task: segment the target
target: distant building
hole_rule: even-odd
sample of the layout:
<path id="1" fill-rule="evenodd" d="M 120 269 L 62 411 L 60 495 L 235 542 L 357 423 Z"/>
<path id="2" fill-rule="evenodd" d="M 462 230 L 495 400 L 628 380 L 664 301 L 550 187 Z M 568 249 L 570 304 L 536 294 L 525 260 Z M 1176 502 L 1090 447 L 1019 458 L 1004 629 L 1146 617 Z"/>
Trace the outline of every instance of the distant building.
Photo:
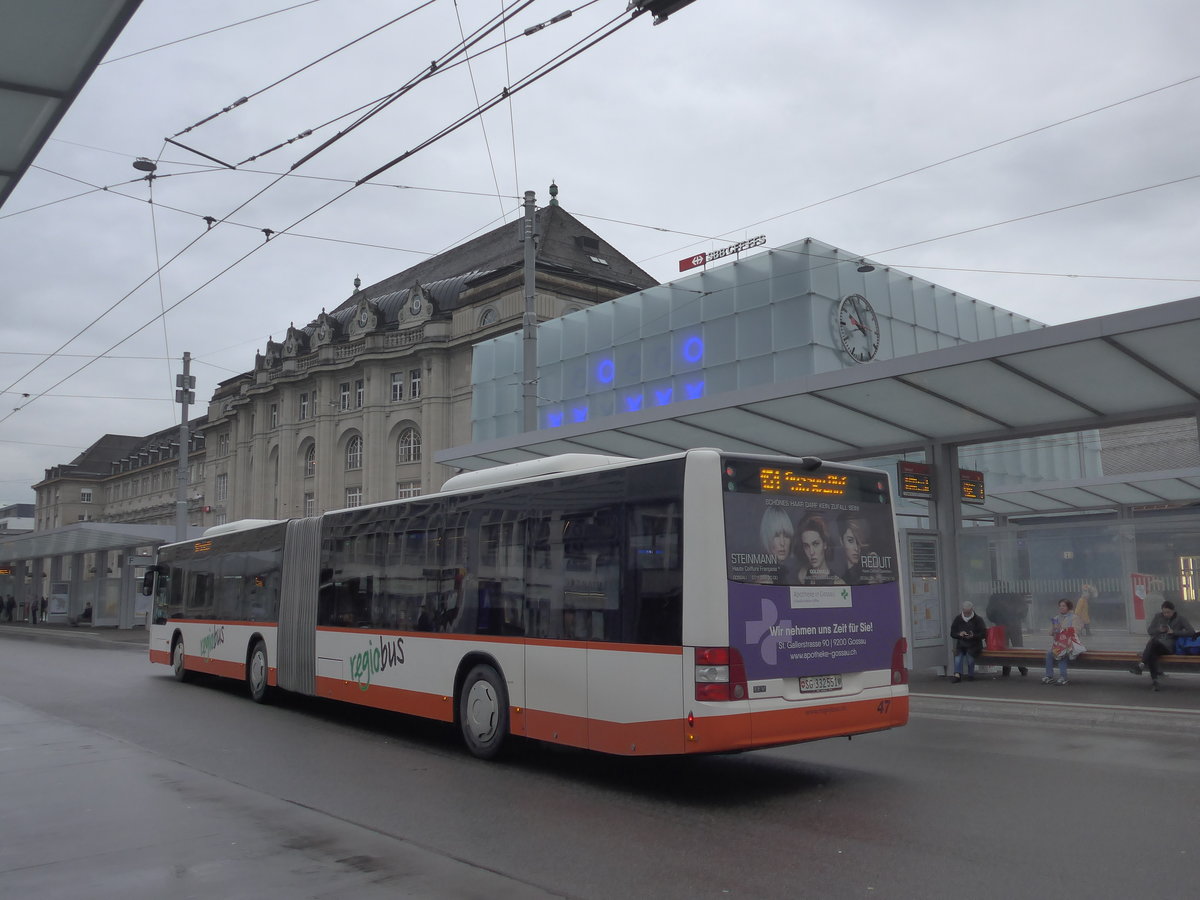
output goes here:
<path id="1" fill-rule="evenodd" d="M 34 530 L 34 523 L 35 505 L 26 503 L 0 507 L 0 536 L 6 536 L 26 533 Z"/>
<path id="2" fill-rule="evenodd" d="M 83 522 L 110 522 L 167 525 L 175 523 L 178 474 L 179 430 L 176 426 L 144 437 L 106 434 L 71 462 L 46 469 L 44 480 L 33 486 L 36 493 L 35 526 L 40 531 Z M 204 440 L 202 431 L 206 418 L 201 417 L 191 421 L 188 454 L 188 488 L 190 524 L 201 524 L 203 513 Z"/>

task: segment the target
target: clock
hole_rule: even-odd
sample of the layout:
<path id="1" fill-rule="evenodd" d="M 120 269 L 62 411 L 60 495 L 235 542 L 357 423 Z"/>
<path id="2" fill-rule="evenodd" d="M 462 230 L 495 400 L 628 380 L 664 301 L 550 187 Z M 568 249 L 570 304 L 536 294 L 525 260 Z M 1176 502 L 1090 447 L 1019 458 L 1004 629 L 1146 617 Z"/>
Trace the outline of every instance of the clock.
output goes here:
<path id="1" fill-rule="evenodd" d="M 866 362 L 872 360 L 877 354 L 880 341 L 880 326 L 874 309 L 864 296 L 857 294 L 850 294 L 842 299 L 837 310 L 837 322 L 838 332 L 842 346 L 846 353 L 858 362 Z"/>
<path id="2" fill-rule="evenodd" d="M 360 327 L 365 328 L 369 321 L 370 315 L 369 310 L 365 307 L 363 307 L 360 312 L 358 319 L 358 323 Z"/>
<path id="3" fill-rule="evenodd" d="M 422 297 L 420 292 L 415 292 L 413 295 L 409 305 L 410 307 L 411 314 L 415 316 L 420 314 L 422 309 Z"/>

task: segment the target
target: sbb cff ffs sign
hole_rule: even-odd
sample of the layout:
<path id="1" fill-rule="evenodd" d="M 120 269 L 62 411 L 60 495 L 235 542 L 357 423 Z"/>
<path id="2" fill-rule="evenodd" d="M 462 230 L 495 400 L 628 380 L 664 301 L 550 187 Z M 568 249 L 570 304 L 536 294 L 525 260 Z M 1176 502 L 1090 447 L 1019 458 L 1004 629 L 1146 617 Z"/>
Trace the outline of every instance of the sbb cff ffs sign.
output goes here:
<path id="1" fill-rule="evenodd" d="M 705 265 L 709 262 L 731 255 L 739 253 L 744 250 L 764 245 L 766 241 L 765 235 L 761 235 L 754 238 L 741 241 L 708 253 L 700 253 L 679 261 L 679 268 L 681 272 Z"/>

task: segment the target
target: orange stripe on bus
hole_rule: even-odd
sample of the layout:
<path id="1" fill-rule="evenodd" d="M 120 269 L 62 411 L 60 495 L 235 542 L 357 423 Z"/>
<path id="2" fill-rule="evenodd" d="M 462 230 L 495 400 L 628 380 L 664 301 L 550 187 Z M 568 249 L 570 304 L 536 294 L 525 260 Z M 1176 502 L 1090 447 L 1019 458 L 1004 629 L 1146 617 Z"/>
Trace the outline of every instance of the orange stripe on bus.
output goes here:
<path id="1" fill-rule="evenodd" d="M 794 709 L 779 709 L 738 715 L 698 718 L 689 733 L 687 751 L 699 753 L 730 749 L 752 749 L 811 741 L 831 737 L 872 732 L 902 726 L 909 719 L 909 697 L 904 696 L 882 700 L 863 700 Z"/>
<path id="2" fill-rule="evenodd" d="M 159 650 L 149 649 L 149 662 L 170 665 L 170 655 L 169 651 L 163 650 Z"/>
<path id="3" fill-rule="evenodd" d="M 244 680 L 246 676 L 246 664 L 237 662 L 233 662 L 206 657 L 184 654 L 184 669 L 194 672 L 239 680 Z"/>
<path id="4" fill-rule="evenodd" d="M 450 723 L 454 718 L 453 697 L 369 684 L 364 688 L 358 682 L 322 676 L 316 676 L 316 696 L 402 713 L 426 717 Z"/>

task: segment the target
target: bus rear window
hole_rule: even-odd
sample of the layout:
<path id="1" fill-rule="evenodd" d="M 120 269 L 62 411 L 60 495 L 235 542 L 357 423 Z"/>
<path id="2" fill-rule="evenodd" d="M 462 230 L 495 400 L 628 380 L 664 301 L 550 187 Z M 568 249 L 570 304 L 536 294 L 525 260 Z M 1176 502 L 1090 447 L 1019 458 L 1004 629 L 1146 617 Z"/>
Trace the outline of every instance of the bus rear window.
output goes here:
<path id="1" fill-rule="evenodd" d="M 889 583 L 898 580 L 889 482 L 885 473 L 827 465 L 809 469 L 747 459 L 726 459 L 722 470 L 728 579 L 745 583 L 792 585 L 856 585 Z"/>

